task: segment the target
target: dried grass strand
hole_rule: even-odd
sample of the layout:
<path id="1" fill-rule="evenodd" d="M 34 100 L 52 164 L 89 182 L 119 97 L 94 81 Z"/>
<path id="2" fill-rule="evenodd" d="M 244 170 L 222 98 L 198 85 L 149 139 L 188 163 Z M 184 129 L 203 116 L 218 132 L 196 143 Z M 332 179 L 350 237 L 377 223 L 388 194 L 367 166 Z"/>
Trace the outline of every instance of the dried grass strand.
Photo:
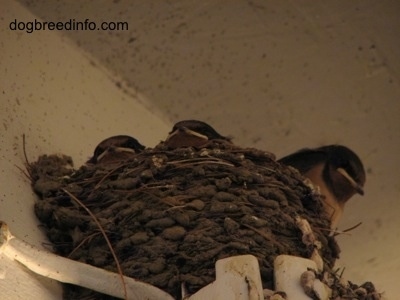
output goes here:
<path id="1" fill-rule="evenodd" d="M 120 264 L 115 252 L 108 237 L 97 218 L 90 210 L 90 209 L 85 206 L 85 204 L 67 190 L 63 188 L 62 187 L 62 191 L 65 193 L 72 199 L 85 209 L 85 210 L 92 218 L 98 227 L 102 234 L 109 248 L 117 267 L 118 272 L 120 276 L 124 292 L 124 297 L 126 300 L 128 299 L 127 290 L 124 278 Z"/>

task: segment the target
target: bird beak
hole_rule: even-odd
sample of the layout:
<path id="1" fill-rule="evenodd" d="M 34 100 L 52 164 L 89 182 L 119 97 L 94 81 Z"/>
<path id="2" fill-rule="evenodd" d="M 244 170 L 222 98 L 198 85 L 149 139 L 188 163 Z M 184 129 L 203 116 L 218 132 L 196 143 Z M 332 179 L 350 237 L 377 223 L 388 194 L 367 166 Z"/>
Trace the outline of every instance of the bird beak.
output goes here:
<path id="1" fill-rule="evenodd" d="M 168 136 L 166 140 L 167 141 L 174 136 L 178 134 L 179 134 L 180 131 L 182 131 L 188 135 L 195 136 L 205 140 L 208 140 L 208 137 L 205 135 L 199 133 L 195 131 L 189 129 L 185 127 L 180 127 L 170 134 Z"/>
<path id="2" fill-rule="evenodd" d="M 136 152 L 134 149 L 123 147 L 109 147 L 104 151 L 97 157 L 96 162 L 100 162 L 107 154 L 111 152 L 118 153 L 129 153 L 136 154 Z"/>
<path id="3" fill-rule="evenodd" d="M 358 194 L 363 195 L 364 195 L 364 191 L 362 187 L 362 186 L 357 183 L 356 182 L 347 172 L 347 171 L 342 168 L 337 168 L 336 170 L 348 180 L 353 188 L 355 189 Z"/>
<path id="4" fill-rule="evenodd" d="M 200 138 L 206 140 L 208 140 L 208 137 L 205 135 L 199 133 L 195 131 L 189 129 L 185 127 L 183 128 L 186 134 L 199 137 Z"/>

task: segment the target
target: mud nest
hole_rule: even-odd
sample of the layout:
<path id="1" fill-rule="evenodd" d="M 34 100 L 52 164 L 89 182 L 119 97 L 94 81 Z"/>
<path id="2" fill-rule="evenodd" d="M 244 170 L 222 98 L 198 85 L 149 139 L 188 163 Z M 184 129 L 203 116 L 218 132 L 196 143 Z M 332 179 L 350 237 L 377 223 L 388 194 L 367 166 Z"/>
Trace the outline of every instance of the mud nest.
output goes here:
<path id="1" fill-rule="evenodd" d="M 249 148 L 241 148 L 228 143 L 210 142 L 206 148 L 197 149 L 192 147 L 169 149 L 162 143 L 152 149 L 148 148 L 137 154 L 132 154 L 130 158 L 95 164 L 86 164 L 76 170 L 72 168 L 72 158 L 62 155 L 43 155 L 35 162 L 27 165 L 34 191 L 40 196 L 35 205 L 35 213 L 44 226 L 56 253 L 69 258 L 116 272 L 116 264 L 97 225 L 84 208 L 68 195 L 66 191 L 74 195 L 96 216 L 111 242 L 122 268 L 123 274 L 143 281 L 163 289 L 177 299 L 181 297 L 181 282 L 185 283 L 189 293 L 193 293 L 215 280 L 215 262 L 219 259 L 242 254 L 252 254 L 258 258 L 264 288 L 273 289 L 273 263 L 276 256 L 286 254 L 309 258 L 315 247 L 303 243 L 301 230 L 296 224 L 295 217 L 300 216 L 309 222 L 317 239 L 322 243 L 319 252 L 324 261 L 325 269 L 331 270 L 340 250 L 333 237 L 329 235 L 330 222 L 321 217 L 322 206 L 320 197 L 304 182 L 304 178 L 294 169 L 279 164 L 271 153 Z M 70 285 L 64 292 L 64 299 L 107 299 L 111 297 Z M 346 290 L 339 285 L 333 294 L 339 296 L 345 295 Z"/>

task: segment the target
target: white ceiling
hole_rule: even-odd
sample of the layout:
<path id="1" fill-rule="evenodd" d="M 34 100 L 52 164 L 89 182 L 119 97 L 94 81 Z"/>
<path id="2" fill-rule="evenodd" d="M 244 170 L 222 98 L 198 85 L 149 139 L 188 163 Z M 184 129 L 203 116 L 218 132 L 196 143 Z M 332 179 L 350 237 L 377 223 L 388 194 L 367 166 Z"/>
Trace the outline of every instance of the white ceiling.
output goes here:
<path id="1" fill-rule="evenodd" d="M 171 124 L 182 119 L 198 119 L 211 123 L 221 134 L 234 136 L 236 144 L 268 150 L 280 156 L 303 147 L 312 147 L 324 144 L 341 143 L 355 150 L 364 161 L 368 174 L 365 197 L 355 197 L 349 205 L 340 228 L 344 229 L 362 221 L 363 225 L 352 232 L 351 236 L 341 236 L 340 241 L 342 248 L 342 264 L 346 266 L 347 277 L 354 281 L 373 280 L 389 294 L 399 290 L 395 285 L 400 277 L 400 261 L 398 257 L 400 236 L 400 222 L 398 216 L 400 205 L 400 182 L 399 178 L 400 156 L 400 2 L 396 0 L 324 1 L 299 0 L 293 1 L 250 0 L 214 1 L 167 1 L 155 0 L 147 1 L 109 0 L 77 1 L 19 0 L 34 14 L 47 21 L 89 20 L 95 22 L 128 21 L 129 31 L 62 31 L 58 33 L 73 41 L 96 64 L 112 73 L 118 86 L 132 88 L 146 96 Z"/>

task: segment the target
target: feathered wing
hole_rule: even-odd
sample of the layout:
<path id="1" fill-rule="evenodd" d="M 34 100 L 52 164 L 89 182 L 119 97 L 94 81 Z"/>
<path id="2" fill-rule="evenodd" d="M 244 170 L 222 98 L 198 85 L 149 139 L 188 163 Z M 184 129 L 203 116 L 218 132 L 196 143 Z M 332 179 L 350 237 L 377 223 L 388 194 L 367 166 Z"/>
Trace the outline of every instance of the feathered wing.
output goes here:
<path id="1" fill-rule="evenodd" d="M 316 165 L 325 162 L 327 158 L 327 155 L 325 151 L 321 151 L 317 149 L 310 149 L 306 148 L 298 151 L 294 153 L 281 158 L 277 161 L 285 165 L 294 167 L 294 168 L 298 169 L 301 174 L 304 174 Z"/>

